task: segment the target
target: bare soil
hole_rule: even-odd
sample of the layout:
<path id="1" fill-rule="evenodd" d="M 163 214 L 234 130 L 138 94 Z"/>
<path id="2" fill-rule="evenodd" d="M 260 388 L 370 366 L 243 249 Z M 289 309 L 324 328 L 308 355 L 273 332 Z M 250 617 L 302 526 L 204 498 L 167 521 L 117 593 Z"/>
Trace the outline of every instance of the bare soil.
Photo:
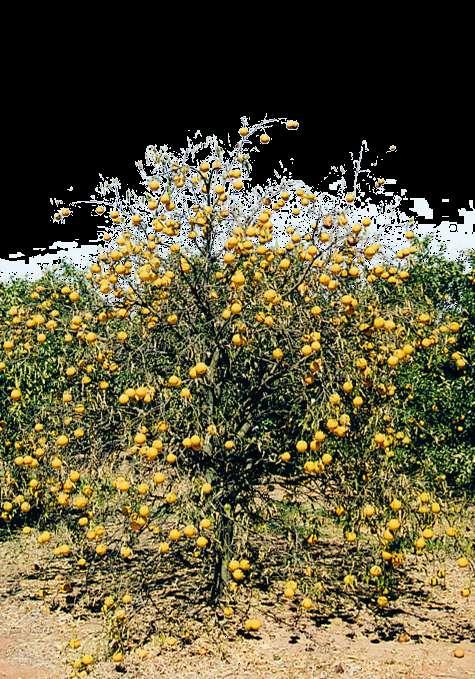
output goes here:
<path id="1" fill-rule="evenodd" d="M 120 666 L 102 659 L 105 647 L 101 620 L 92 614 L 77 619 L 59 607 L 51 611 L 50 601 L 42 598 L 43 584 L 35 579 L 34 555 L 16 541 L 0 543 L 0 679 L 64 679 L 72 675 L 71 662 L 85 652 L 98 658 L 88 676 L 94 678 L 112 679 L 123 676 L 140 679 L 163 677 L 218 679 L 230 677 L 261 679 L 271 678 L 292 679 L 471 679 L 475 676 L 475 604 L 473 596 L 465 600 L 459 593 L 463 575 L 448 563 L 447 590 L 435 590 L 424 604 L 406 601 L 382 624 L 368 611 L 362 612 L 356 621 L 346 621 L 339 618 L 323 621 L 310 614 L 298 624 L 278 625 L 273 615 L 263 616 L 264 623 L 260 632 L 253 637 L 241 637 L 217 642 L 204 632 L 200 638 L 185 646 L 172 637 L 155 637 L 145 647 L 130 654 Z M 67 644 L 71 638 L 81 639 L 81 647 L 77 650 L 70 649 Z M 455 649 L 464 649 L 464 658 L 454 657 Z"/>

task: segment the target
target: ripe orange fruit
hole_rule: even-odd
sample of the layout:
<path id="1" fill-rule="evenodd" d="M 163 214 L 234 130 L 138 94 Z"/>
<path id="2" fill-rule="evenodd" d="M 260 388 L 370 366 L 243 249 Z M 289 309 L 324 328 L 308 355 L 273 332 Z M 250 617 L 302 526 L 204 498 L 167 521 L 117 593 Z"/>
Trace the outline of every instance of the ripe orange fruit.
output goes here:
<path id="1" fill-rule="evenodd" d="M 203 362 L 198 362 L 195 367 L 196 374 L 199 376 L 205 375 L 207 373 L 208 369 L 207 365 Z"/>
<path id="2" fill-rule="evenodd" d="M 132 556 L 133 552 L 131 548 L 127 546 L 122 546 L 120 550 L 120 553 L 123 558 L 130 559 Z"/>
<path id="3" fill-rule="evenodd" d="M 414 542 L 416 549 L 421 550 L 425 547 L 426 543 L 425 539 L 422 537 L 420 537 Z"/>
<path id="4" fill-rule="evenodd" d="M 118 477 L 114 483 L 115 487 L 118 491 L 125 492 L 130 488 L 130 483 L 123 477 Z"/>
<path id="5" fill-rule="evenodd" d="M 388 521 L 388 529 L 393 532 L 397 531 L 400 527 L 400 523 L 398 519 L 393 518 Z"/>
<path id="6" fill-rule="evenodd" d="M 237 568 L 232 571 L 232 576 L 234 580 L 238 581 L 238 582 L 243 580 L 245 577 L 244 573 L 241 568 Z"/>
<path id="7" fill-rule="evenodd" d="M 261 620 L 260 620 L 256 618 L 250 618 L 245 621 L 245 622 L 244 626 L 247 631 L 257 631 L 261 628 L 262 624 Z"/>

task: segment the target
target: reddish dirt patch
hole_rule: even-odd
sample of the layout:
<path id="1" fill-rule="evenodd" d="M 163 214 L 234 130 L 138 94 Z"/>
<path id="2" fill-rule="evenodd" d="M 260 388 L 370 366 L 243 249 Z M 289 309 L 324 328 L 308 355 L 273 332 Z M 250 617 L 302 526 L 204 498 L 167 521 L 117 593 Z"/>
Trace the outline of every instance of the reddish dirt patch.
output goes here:
<path id="1" fill-rule="evenodd" d="M 0 660 L 0 679 L 52 679 L 51 673 L 47 670 L 43 670 L 27 665 L 15 663 L 11 663 Z M 59 674 L 54 676 L 60 676 Z"/>
<path id="2" fill-rule="evenodd" d="M 17 637 L 13 636 L 0 636 L 0 679 L 48 679 L 52 678 L 50 668 L 46 667 L 41 668 L 30 663 L 22 663 L 15 661 L 11 661 L 5 658 L 10 653 L 15 652 L 15 647 L 18 642 Z"/>

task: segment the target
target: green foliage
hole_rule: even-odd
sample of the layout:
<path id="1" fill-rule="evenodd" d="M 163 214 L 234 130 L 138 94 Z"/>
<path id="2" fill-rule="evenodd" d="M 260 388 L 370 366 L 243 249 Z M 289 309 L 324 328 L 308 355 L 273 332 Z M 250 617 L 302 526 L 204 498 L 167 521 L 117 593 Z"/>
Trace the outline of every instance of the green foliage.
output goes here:
<path id="1" fill-rule="evenodd" d="M 401 423 L 416 425 L 411 454 L 418 465 L 430 463 L 433 475 L 445 474 L 450 485 L 459 490 L 473 490 L 475 482 L 475 288 L 473 281 L 475 259 L 473 253 L 454 261 L 446 258 L 443 253 L 431 254 L 427 242 L 411 268 L 411 275 L 404 292 L 411 298 L 423 297 L 431 302 L 441 318 L 447 313 L 461 325 L 456 344 L 452 345 L 450 350 L 434 355 L 428 363 L 423 356 L 417 355 L 412 363 L 402 366 L 397 376 L 399 390 L 408 392 L 401 409 Z M 463 370 L 458 369 L 452 356 L 453 352 L 460 352 L 467 363 Z"/>

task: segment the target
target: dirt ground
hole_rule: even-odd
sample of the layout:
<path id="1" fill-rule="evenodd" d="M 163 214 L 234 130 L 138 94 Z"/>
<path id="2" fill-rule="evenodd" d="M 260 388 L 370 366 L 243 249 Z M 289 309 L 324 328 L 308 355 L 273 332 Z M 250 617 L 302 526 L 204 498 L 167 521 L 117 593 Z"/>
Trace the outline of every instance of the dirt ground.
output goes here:
<path id="1" fill-rule="evenodd" d="M 122 676 L 140 679 L 160 677 L 219 679 L 223 678 L 256 679 L 277 678 L 288 679 L 467 679 L 475 677 L 475 608 L 473 597 L 464 600 L 458 595 L 460 573 L 453 569 L 448 575 L 448 589 L 423 607 L 410 602 L 391 618 L 392 636 L 384 633 L 369 613 L 363 613 L 355 623 L 335 618 L 324 624 L 309 617 L 296 628 L 278 625 L 272 617 L 263 616 L 264 623 L 261 631 L 253 638 L 240 637 L 232 641 L 215 642 L 204 635 L 198 640 L 182 648 L 172 637 L 154 639 L 142 650 L 130 654 L 120 666 L 102 660 L 92 666 L 88 677 L 108 679 Z M 93 617 L 76 620 L 68 612 L 50 609 L 31 576 L 34 572 L 34 561 L 24 557 L 15 543 L 0 543 L 0 679 L 65 679 L 71 676 L 71 661 L 86 652 L 99 657 L 103 649 L 100 620 Z M 72 651 L 67 645 L 71 638 L 81 639 L 81 648 Z M 464 658 L 454 657 L 455 649 L 464 649 Z"/>

